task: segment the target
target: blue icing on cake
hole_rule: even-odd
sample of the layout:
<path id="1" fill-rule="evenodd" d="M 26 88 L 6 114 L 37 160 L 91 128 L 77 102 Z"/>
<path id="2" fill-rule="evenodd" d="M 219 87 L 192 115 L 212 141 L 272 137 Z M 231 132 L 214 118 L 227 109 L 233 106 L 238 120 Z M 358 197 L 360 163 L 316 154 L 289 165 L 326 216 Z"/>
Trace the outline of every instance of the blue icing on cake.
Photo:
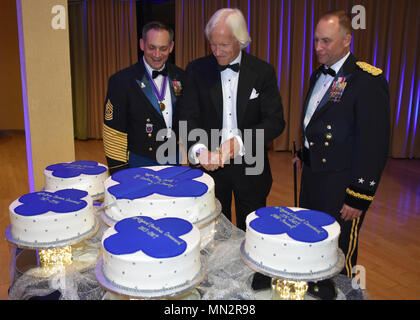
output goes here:
<path id="1" fill-rule="evenodd" d="M 52 171 L 52 175 L 55 177 L 66 178 L 70 178 L 80 176 L 81 174 L 92 175 L 97 175 L 106 172 L 107 168 L 98 164 L 98 162 L 92 161 L 77 161 L 69 163 L 61 163 L 50 165 L 45 169 Z"/>
<path id="2" fill-rule="evenodd" d="M 186 242 L 179 237 L 191 231 L 193 227 L 191 223 L 183 219 L 171 217 L 154 220 L 153 218 L 145 216 L 126 218 L 116 223 L 114 228 L 117 232 L 104 240 L 104 247 L 110 254 L 118 255 L 134 253 L 140 251 L 153 258 L 168 258 L 177 256 L 181 254 L 186 250 L 187 246 Z"/>
<path id="3" fill-rule="evenodd" d="M 43 214 L 51 211 L 57 213 L 66 213 L 81 210 L 87 206 L 87 202 L 81 199 L 89 194 L 85 191 L 74 189 L 65 189 L 54 192 L 49 192 L 45 191 L 29 193 L 24 195 L 18 199 L 22 204 L 16 207 L 14 211 L 18 214 L 24 216 L 34 216 Z"/>
<path id="4" fill-rule="evenodd" d="M 179 167 L 169 167 L 156 171 L 146 168 L 132 168 L 120 171 L 112 175 L 113 180 L 120 183 L 109 188 L 108 191 L 118 199 L 128 199 L 132 200 L 149 196 L 155 193 L 167 196 L 178 197 L 199 197 L 206 193 L 208 189 L 207 185 L 201 182 L 192 180 L 203 175 L 202 171 L 198 169 L 192 169 L 188 167 L 177 166 Z"/>
<path id="5" fill-rule="evenodd" d="M 286 233 L 291 238 L 297 241 L 312 243 L 322 241 L 328 237 L 328 232 L 322 227 L 334 223 L 335 219 L 329 215 L 323 212 L 304 209 L 296 212 L 286 207 L 264 207 L 255 211 L 255 214 L 259 217 L 250 222 L 250 227 L 256 231 L 265 234 L 269 234 L 273 235 Z"/>

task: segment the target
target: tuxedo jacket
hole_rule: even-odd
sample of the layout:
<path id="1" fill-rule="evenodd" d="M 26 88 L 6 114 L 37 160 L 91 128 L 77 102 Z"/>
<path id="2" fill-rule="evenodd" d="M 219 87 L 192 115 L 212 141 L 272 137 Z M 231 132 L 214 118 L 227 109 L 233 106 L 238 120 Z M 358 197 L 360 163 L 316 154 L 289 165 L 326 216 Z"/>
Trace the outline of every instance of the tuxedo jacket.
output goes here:
<path id="1" fill-rule="evenodd" d="M 109 78 L 107 95 L 104 106 L 104 114 L 103 137 L 105 153 L 109 168 L 111 173 L 128 167 L 128 160 L 130 152 L 143 157 L 156 160 L 156 151 L 160 145 L 166 142 L 166 137 L 157 137 L 158 131 L 167 127 L 151 83 L 142 60 L 137 63 L 114 74 Z M 168 71 L 168 84 L 171 92 L 172 108 L 172 130 L 177 133 L 177 102 L 181 94 L 185 78 L 185 72 L 173 64 L 167 63 Z"/>
<path id="2" fill-rule="evenodd" d="M 322 99 L 303 133 L 306 137 L 310 146 L 309 149 L 310 167 L 313 172 L 336 172 L 347 169 L 351 170 L 351 178 L 345 191 L 345 203 L 355 208 L 367 210 L 375 193 L 388 156 L 390 129 L 390 111 L 388 83 L 381 73 L 381 70 L 367 64 L 358 62 L 351 53 L 334 79 L 330 87 Z M 301 120 L 303 129 L 303 121 L 314 86 L 321 73 L 320 68 L 311 75 L 309 89 L 304 106 Z M 339 84 L 334 91 L 333 86 Z"/>
<path id="3" fill-rule="evenodd" d="M 252 152 L 255 157 L 256 143 L 256 129 L 262 129 L 264 133 L 262 144 L 273 140 L 281 134 L 285 126 L 282 103 L 277 84 L 276 75 L 274 69 L 270 64 L 242 51 L 237 94 L 237 125 L 242 134 L 242 138 L 245 146 L 245 152 Z M 187 79 L 184 94 L 182 98 L 181 119 L 188 121 L 188 131 L 198 128 L 204 129 L 210 141 L 198 141 L 204 144 L 212 151 L 220 145 L 220 136 L 218 143 L 210 143 L 212 129 L 222 130 L 223 124 L 223 100 L 221 74 L 217 67 L 218 63 L 212 53 L 189 63 L 186 69 L 187 73 Z M 261 182 L 271 186 L 271 173 L 265 148 L 263 146 L 264 166 Z M 244 136 L 245 128 L 252 132 L 251 140 Z M 246 164 L 242 158 L 242 167 L 254 167 L 256 164 Z M 188 146 L 195 144 L 198 140 L 189 140 Z"/>

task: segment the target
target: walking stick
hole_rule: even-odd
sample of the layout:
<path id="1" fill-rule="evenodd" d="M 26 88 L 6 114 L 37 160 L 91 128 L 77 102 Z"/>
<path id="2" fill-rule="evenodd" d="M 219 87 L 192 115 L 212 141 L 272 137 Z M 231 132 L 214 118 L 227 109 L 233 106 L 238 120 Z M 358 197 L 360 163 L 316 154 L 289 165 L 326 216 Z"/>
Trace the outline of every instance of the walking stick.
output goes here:
<path id="1" fill-rule="evenodd" d="M 294 177 L 294 206 L 297 207 L 298 207 L 297 202 L 297 166 L 296 161 L 293 165 Z M 294 140 L 293 143 L 293 156 L 296 157 L 296 144 Z"/>

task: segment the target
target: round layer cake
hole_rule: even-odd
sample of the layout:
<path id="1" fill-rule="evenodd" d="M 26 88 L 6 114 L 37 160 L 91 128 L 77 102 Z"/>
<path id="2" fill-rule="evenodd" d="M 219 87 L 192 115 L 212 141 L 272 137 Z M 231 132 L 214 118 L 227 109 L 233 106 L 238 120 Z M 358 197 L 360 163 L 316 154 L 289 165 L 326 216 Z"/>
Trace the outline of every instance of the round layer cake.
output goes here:
<path id="1" fill-rule="evenodd" d="M 54 191 L 64 189 L 77 189 L 87 191 L 92 197 L 94 199 L 102 198 L 104 194 L 104 183 L 108 176 L 108 167 L 102 164 L 94 161 L 74 161 L 76 162 L 59 163 L 48 166 L 44 171 L 44 176 L 45 184 L 44 189 L 48 191 Z"/>
<path id="2" fill-rule="evenodd" d="M 93 204 L 91 196 L 85 191 L 74 189 L 66 189 L 53 192 L 44 191 L 29 193 L 22 196 L 13 202 L 9 207 L 9 211 L 11 226 L 11 235 L 22 244 L 38 246 L 43 244 L 50 245 L 55 242 L 70 241 L 90 232 L 94 229 L 95 223 Z"/>
<path id="3" fill-rule="evenodd" d="M 186 220 L 172 217 L 157 219 L 145 216 L 138 216 L 121 220 L 105 232 L 102 239 L 103 251 L 103 275 L 115 286 L 142 291 L 147 290 L 154 290 L 158 291 L 186 285 L 197 277 L 201 270 L 200 253 L 200 234 L 198 228 Z"/>
<path id="4" fill-rule="evenodd" d="M 338 239 L 340 232 L 340 227 L 334 218 L 323 212 L 316 211 L 299 208 L 277 207 L 265 207 L 257 210 L 248 215 L 246 219 L 245 251 L 249 258 L 263 267 L 281 272 L 311 274 L 326 271 L 334 267 L 338 261 Z"/>
<path id="5" fill-rule="evenodd" d="M 214 181 L 209 175 L 204 173 L 199 169 L 193 169 L 189 167 L 176 166 L 154 166 L 150 167 L 133 168 L 122 170 L 114 174 L 105 181 L 105 197 L 104 201 L 105 215 L 115 222 L 128 217 L 139 216 L 162 217 L 176 217 L 188 220 L 194 224 L 201 221 L 215 212 L 216 208 L 214 185 Z"/>

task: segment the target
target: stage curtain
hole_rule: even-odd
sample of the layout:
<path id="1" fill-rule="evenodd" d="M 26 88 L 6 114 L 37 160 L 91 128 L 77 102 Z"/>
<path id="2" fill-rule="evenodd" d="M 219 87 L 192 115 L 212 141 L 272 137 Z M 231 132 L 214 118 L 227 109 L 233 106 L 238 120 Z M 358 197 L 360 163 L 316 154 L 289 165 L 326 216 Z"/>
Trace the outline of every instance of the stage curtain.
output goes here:
<path id="1" fill-rule="evenodd" d="M 225 7 L 239 8 L 243 13 L 247 22 L 252 41 L 246 51 L 267 61 L 274 66 L 278 76 L 278 83 L 284 106 L 284 114 L 287 125 L 282 135 L 273 142 L 274 151 L 292 150 L 293 141 L 300 141 L 300 119 L 303 101 L 308 89 L 310 75 L 318 66 L 313 49 L 313 33 L 320 15 L 328 10 L 343 9 L 353 16 L 351 12 L 354 6 L 361 5 L 366 9 L 366 25 L 364 29 L 355 29 L 353 33 L 352 53 L 360 60 L 367 62 L 383 70 L 390 86 L 391 120 L 391 135 L 390 156 L 397 158 L 420 158 L 419 102 L 420 90 L 420 1 L 414 0 L 281 0 L 178 0 L 176 4 L 175 59 L 178 66 L 185 68 L 189 61 L 210 53 L 209 47 L 204 35 L 204 29 L 208 20 L 217 9 Z"/>
<path id="2" fill-rule="evenodd" d="M 70 1 L 71 7 L 75 9 L 70 10 L 69 19 L 75 19 L 75 21 L 70 21 L 71 33 L 75 33 L 70 50 L 75 53 L 72 57 L 72 68 L 73 86 L 75 86 L 73 99 L 76 103 L 75 110 L 79 113 L 87 116 L 86 134 L 76 138 L 85 138 L 102 139 L 103 111 L 103 106 L 106 95 L 107 83 L 110 75 L 138 61 L 137 46 L 137 33 L 136 0 L 87 0 L 85 1 Z M 76 12 L 75 16 L 71 15 L 72 11 Z M 82 84 L 85 80 L 86 85 Z M 80 125 L 84 127 L 82 122 Z"/>

